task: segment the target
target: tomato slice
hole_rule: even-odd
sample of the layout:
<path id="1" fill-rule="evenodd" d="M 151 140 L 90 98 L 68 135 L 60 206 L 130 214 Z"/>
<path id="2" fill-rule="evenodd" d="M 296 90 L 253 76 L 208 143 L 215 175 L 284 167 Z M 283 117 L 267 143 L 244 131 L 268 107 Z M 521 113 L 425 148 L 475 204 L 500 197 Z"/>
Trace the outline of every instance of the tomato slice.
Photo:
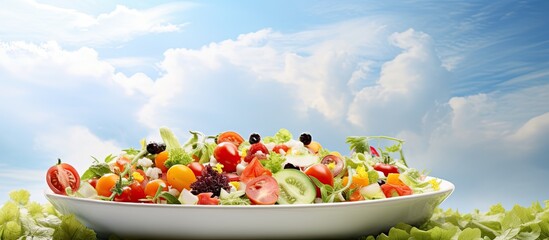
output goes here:
<path id="1" fill-rule="evenodd" d="M 405 185 L 400 185 L 390 184 L 386 183 L 386 184 L 381 185 L 381 188 L 387 198 L 399 196 L 411 195 L 412 193 L 412 189 L 409 187 Z"/>
<path id="2" fill-rule="evenodd" d="M 383 172 L 385 176 L 387 176 L 391 173 L 399 173 L 398 167 L 395 166 L 390 164 L 380 163 L 376 163 L 373 168 L 377 171 L 379 171 Z"/>
<path id="3" fill-rule="evenodd" d="M 227 131 L 222 133 L 217 136 L 217 144 L 224 142 L 230 142 L 234 144 L 238 147 L 244 140 L 242 136 L 237 133 L 233 131 Z"/>
<path id="4" fill-rule="evenodd" d="M 201 193 L 197 195 L 198 199 L 197 205 L 218 205 L 220 201 L 218 198 L 214 197 L 212 197 L 213 193 L 209 192 L 205 192 L 207 193 Z"/>
<path id="5" fill-rule="evenodd" d="M 73 192 L 77 191 L 80 185 L 80 177 L 78 173 L 75 168 L 71 165 L 66 163 L 61 163 L 61 160 L 59 159 L 57 164 L 49 168 L 46 175 L 46 181 L 48 185 L 53 192 L 57 194 L 61 194 L 66 195 L 66 190 L 69 186 Z"/>
<path id="6" fill-rule="evenodd" d="M 257 159 L 259 158 L 254 157 L 252 161 L 246 167 L 243 171 L 240 176 L 240 180 L 245 183 L 246 183 L 252 179 L 262 175 L 267 175 L 272 176 L 272 175 L 271 171 L 263 167 L 262 163 Z"/>
<path id="7" fill-rule="evenodd" d="M 247 183 L 245 192 L 247 196 L 250 200 L 252 204 L 259 205 L 272 205 L 277 201 L 280 191 L 277 181 L 271 176 L 263 175 L 258 177 L 254 178 Z"/>

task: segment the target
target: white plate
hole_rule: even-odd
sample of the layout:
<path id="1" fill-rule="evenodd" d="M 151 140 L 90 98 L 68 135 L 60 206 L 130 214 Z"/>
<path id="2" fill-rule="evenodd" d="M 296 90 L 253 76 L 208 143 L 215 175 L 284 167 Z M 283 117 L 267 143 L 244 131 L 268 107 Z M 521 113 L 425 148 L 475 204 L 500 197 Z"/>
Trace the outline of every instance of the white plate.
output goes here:
<path id="1" fill-rule="evenodd" d="M 380 200 L 337 203 L 289 205 L 248 206 L 163 205 L 153 204 L 107 202 L 98 200 L 76 198 L 50 193 L 45 193 L 47 199 L 63 214 L 73 214 L 84 224 L 102 236 L 116 235 L 120 237 L 165 239 L 170 238 L 212 239 L 275 238 L 294 238 L 298 239 L 309 238 L 348 238 L 380 233 L 401 222 L 417 226 L 425 222 L 432 216 L 434 209 L 452 193 L 455 187 L 452 183 L 442 180 L 440 191 Z"/>

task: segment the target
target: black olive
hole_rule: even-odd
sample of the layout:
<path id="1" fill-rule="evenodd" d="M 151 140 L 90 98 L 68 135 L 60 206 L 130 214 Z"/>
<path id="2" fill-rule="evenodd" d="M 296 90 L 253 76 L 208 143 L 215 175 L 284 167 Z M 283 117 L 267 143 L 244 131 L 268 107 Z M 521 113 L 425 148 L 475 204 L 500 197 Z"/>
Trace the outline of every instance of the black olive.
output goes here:
<path id="1" fill-rule="evenodd" d="M 381 179 L 380 179 L 376 182 L 380 185 L 381 185 L 385 184 L 385 181 Z"/>
<path id="2" fill-rule="evenodd" d="M 147 144 L 146 148 L 148 153 L 151 154 L 157 154 L 165 150 L 166 149 L 166 145 L 163 143 L 157 143 L 153 142 L 148 144 Z"/>
<path id="3" fill-rule="evenodd" d="M 309 145 L 312 141 L 312 136 L 308 133 L 302 133 L 299 138 L 300 141 L 305 145 Z"/>
<path id="4" fill-rule="evenodd" d="M 288 163 L 284 165 L 284 169 L 293 169 L 300 170 L 300 168 L 290 163 Z"/>
<path id="5" fill-rule="evenodd" d="M 260 135 L 257 133 L 252 133 L 249 138 L 249 143 L 252 144 L 259 143 L 261 139 Z"/>

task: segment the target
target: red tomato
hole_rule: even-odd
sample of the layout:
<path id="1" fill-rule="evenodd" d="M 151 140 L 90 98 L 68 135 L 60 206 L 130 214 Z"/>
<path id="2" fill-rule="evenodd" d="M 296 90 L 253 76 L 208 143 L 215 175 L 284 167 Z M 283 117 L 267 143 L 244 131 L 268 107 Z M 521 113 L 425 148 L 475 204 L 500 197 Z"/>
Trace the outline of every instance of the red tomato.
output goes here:
<path id="1" fill-rule="evenodd" d="M 128 186 L 123 187 L 122 192 L 121 194 L 115 196 L 114 201 L 123 202 L 139 202 L 139 199 L 143 199 L 147 197 L 142 186 L 138 182 L 134 181 L 133 183 Z"/>
<path id="2" fill-rule="evenodd" d="M 198 205 L 218 205 L 220 201 L 218 198 L 214 197 L 212 197 L 213 193 L 209 192 L 205 192 L 207 193 L 201 193 L 197 195 L 198 199 Z"/>
<path id="3" fill-rule="evenodd" d="M 248 164 L 241 174 L 240 176 L 240 180 L 245 183 L 254 178 L 264 175 L 272 176 L 272 175 L 271 171 L 263 167 L 261 163 L 258 159 L 254 157 L 252 161 Z"/>
<path id="4" fill-rule="evenodd" d="M 262 143 L 256 143 L 251 145 L 249 150 L 248 151 L 246 156 L 244 159 L 245 162 L 249 162 L 255 157 L 256 157 L 261 160 L 261 159 L 265 159 L 268 157 L 266 156 L 269 152 L 265 145 Z"/>
<path id="5" fill-rule="evenodd" d="M 236 145 L 230 142 L 223 142 L 218 144 L 214 150 L 214 156 L 216 160 L 224 166 L 223 169 L 226 172 L 235 172 L 237 164 L 239 163 L 241 159 Z"/>
<path id="6" fill-rule="evenodd" d="M 327 185 L 333 186 L 334 182 L 333 176 L 331 171 L 330 170 L 326 165 L 322 164 L 315 164 L 305 170 L 304 173 L 310 177 L 314 177 L 324 184 L 329 184 Z"/>
<path id="7" fill-rule="evenodd" d="M 280 191 L 277 181 L 273 177 L 266 175 L 262 175 L 251 180 L 246 184 L 246 188 L 245 192 L 247 196 L 250 200 L 252 204 L 259 205 L 270 205 L 276 203 L 279 195 Z"/>
<path id="8" fill-rule="evenodd" d="M 411 188 L 405 185 L 401 185 L 389 184 L 386 183 L 386 184 L 381 185 L 381 188 L 387 198 L 398 196 L 412 195 L 412 191 Z"/>
<path id="9" fill-rule="evenodd" d="M 313 177 L 320 181 L 321 183 L 333 186 L 334 182 L 333 175 L 329 168 L 325 165 L 321 163 L 319 163 L 313 165 L 305 170 L 304 173 L 310 177 Z M 316 186 L 317 197 L 320 197 L 321 195 L 320 189 Z"/>
<path id="10" fill-rule="evenodd" d="M 80 177 L 78 173 L 74 167 L 69 164 L 65 163 L 61 163 L 59 159 L 57 164 L 49 168 L 47 172 L 46 179 L 48 185 L 53 192 L 57 194 L 61 194 L 66 195 L 66 188 L 69 187 L 71 188 L 73 192 L 77 191 L 79 187 L 80 183 Z"/>
<path id="11" fill-rule="evenodd" d="M 283 144 L 278 144 L 280 145 L 275 145 L 272 151 L 277 153 L 281 154 L 281 150 L 285 152 L 283 153 L 287 153 L 289 149 L 289 147 Z"/>
<path id="12" fill-rule="evenodd" d="M 202 172 L 205 166 L 198 162 L 191 162 L 191 163 L 187 165 L 193 172 L 194 173 L 196 177 L 202 176 Z"/>
<path id="13" fill-rule="evenodd" d="M 398 169 L 396 166 L 388 164 L 382 163 L 378 163 L 374 165 L 374 169 L 377 171 L 379 171 L 383 172 L 385 176 L 388 176 L 390 172 L 391 173 L 399 173 Z"/>
<path id="14" fill-rule="evenodd" d="M 238 147 L 244 140 L 242 136 L 235 132 L 231 131 L 227 131 L 222 133 L 217 136 L 217 142 L 218 144 L 224 142 L 230 142 L 234 144 L 234 145 Z"/>

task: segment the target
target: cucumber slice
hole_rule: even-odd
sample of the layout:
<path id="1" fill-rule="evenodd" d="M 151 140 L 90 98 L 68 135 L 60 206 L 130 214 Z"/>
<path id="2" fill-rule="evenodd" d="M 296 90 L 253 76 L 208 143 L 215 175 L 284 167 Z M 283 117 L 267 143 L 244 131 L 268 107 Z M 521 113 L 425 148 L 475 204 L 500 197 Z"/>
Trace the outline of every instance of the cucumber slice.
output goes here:
<path id="1" fill-rule="evenodd" d="M 316 195 L 316 189 L 313 183 L 306 174 L 300 171 L 295 169 L 284 169 L 272 175 L 277 181 L 280 189 L 280 193 L 277 202 L 280 204 L 308 204 L 312 203 L 315 199 Z"/>

